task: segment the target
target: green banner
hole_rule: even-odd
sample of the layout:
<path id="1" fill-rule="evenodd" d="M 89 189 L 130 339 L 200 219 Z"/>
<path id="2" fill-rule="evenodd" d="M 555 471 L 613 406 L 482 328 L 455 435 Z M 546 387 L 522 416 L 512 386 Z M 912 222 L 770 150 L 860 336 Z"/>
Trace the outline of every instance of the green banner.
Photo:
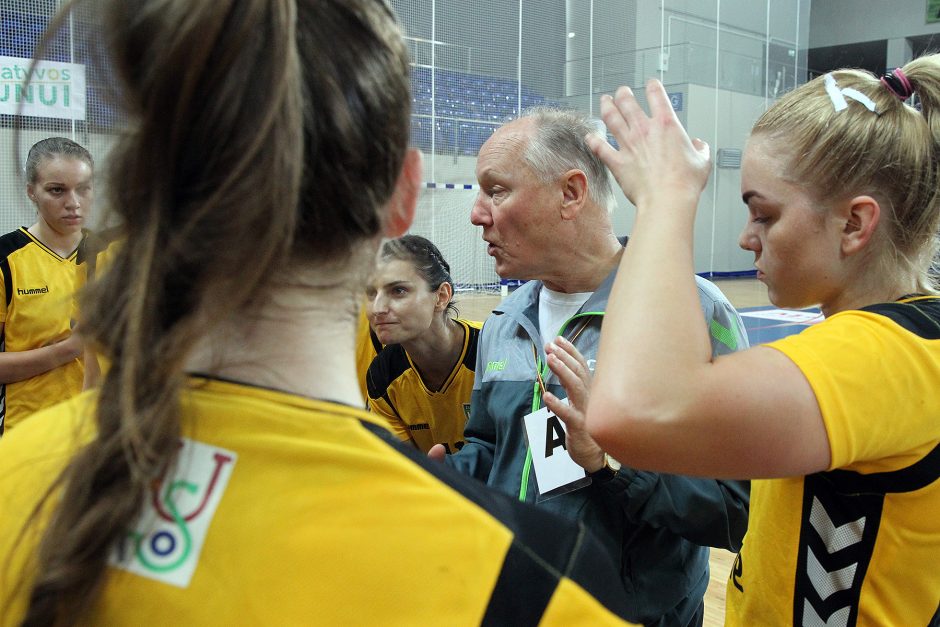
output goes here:
<path id="1" fill-rule="evenodd" d="M 926 21 L 928 23 L 940 22 L 940 0 L 927 0 Z"/>

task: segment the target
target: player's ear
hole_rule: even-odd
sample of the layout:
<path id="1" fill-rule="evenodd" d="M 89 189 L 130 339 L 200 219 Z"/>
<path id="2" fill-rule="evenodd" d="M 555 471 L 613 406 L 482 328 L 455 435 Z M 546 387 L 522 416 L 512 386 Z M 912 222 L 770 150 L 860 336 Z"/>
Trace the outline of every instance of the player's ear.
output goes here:
<path id="1" fill-rule="evenodd" d="M 448 282 L 444 282 L 437 288 L 437 297 L 435 307 L 435 311 L 442 311 L 446 310 L 447 306 L 451 301 L 453 297 L 453 286 Z"/>
<path id="2" fill-rule="evenodd" d="M 416 149 L 412 148 L 407 151 L 395 190 L 385 209 L 386 213 L 384 235 L 389 238 L 396 238 L 405 234 L 413 222 L 417 200 L 421 188 L 422 170 L 422 162 L 421 153 Z"/>
<path id="3" fill-rule="evenodd" d="M 880 220 L 880 206 L 877 200 L 870 196 L 862 195 L 851 198 L 844 203 L 838 209 L 845 222 L 841 236 L 841 243 L 843 254 L 850 255 L 855 254 L 865 249 L 872 240 Z"/>

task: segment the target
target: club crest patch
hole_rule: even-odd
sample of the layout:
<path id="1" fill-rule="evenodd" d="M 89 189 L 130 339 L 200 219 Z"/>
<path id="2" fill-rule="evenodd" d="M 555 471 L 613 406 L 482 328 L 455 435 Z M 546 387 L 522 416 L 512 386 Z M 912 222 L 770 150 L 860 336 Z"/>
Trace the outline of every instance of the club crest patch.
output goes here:
<path id="1" fill-rule="evenodd" d="M 237 458 L 234 452 L 183 438 L 177 464 L 171 475 L 155 483 L 146 498 L 141 515 L 135 525 L 112 550 L 109 561 L 112 566 L 145 577 L 183 588 L 188 587 L 198 562 L 214 514 L 227 486 Z"/>

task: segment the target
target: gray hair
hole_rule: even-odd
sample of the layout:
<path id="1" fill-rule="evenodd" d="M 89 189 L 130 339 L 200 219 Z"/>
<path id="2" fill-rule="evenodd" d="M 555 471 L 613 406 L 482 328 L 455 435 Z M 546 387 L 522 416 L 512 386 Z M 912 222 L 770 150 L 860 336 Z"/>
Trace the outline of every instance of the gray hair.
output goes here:
<path id="1" fill-rule="evenodd" d="M 595 134 L 603 137 L 602 123 L 576 111 L 543 106 L 539 106 L 524 110 L 522 117 L 532 119 L 536 126 L 536 131 L 526 146 L 523 157 L 538 177 L 547 182 L 572 169 L 578 169 L 585 173 L 590 196 L 595 202 L 609 210 L 614 209 L 614 198 L 606 166 L 591 150 L 585 141 L 586 135 Z"/>

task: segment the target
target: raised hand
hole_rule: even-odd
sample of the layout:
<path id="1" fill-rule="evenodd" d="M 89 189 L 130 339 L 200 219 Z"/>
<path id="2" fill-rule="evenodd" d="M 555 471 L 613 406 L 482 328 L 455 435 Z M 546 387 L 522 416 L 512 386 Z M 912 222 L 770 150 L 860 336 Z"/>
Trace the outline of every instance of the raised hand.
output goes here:
<path id="1" fill-rule="evenodd" d="M 543 396 L 546 406 L 564 422 L 567 431 L 566 440 L 567 450 L 572 460 L 589 472 L 598 471 L 604 464 L 604 452 L 587 431 L 585 423 L 585 412 L 589 396 L 591 373 L 583 356 L 570 342 L 561 336 L 546 346 L 548 366 L 558 378 L 568 395 L 568 404 L 546 390 Z"/>
<path id="2" fill-rule="evenodd" d="M 707 182 L 711 167 L 709 148 L 706 143 L 697 139 L 691 141 L 677 118 L 662 84 L 658 80 L 652 79 L 647 82 L 646 93 L 651 115 L 647 116 L 628 87 L 621 86 L 612 99 L 608 94 L 601 97 L 600 110 L 604 122 L 619 144 L 616 150 L 601 137 L 593 134 L 587 138 L 588 145 L 607 166 L 630 201 L 641 211 L 651 205 L 654 199 L 661 200 L 674 194 L 697 199 Z"/>

